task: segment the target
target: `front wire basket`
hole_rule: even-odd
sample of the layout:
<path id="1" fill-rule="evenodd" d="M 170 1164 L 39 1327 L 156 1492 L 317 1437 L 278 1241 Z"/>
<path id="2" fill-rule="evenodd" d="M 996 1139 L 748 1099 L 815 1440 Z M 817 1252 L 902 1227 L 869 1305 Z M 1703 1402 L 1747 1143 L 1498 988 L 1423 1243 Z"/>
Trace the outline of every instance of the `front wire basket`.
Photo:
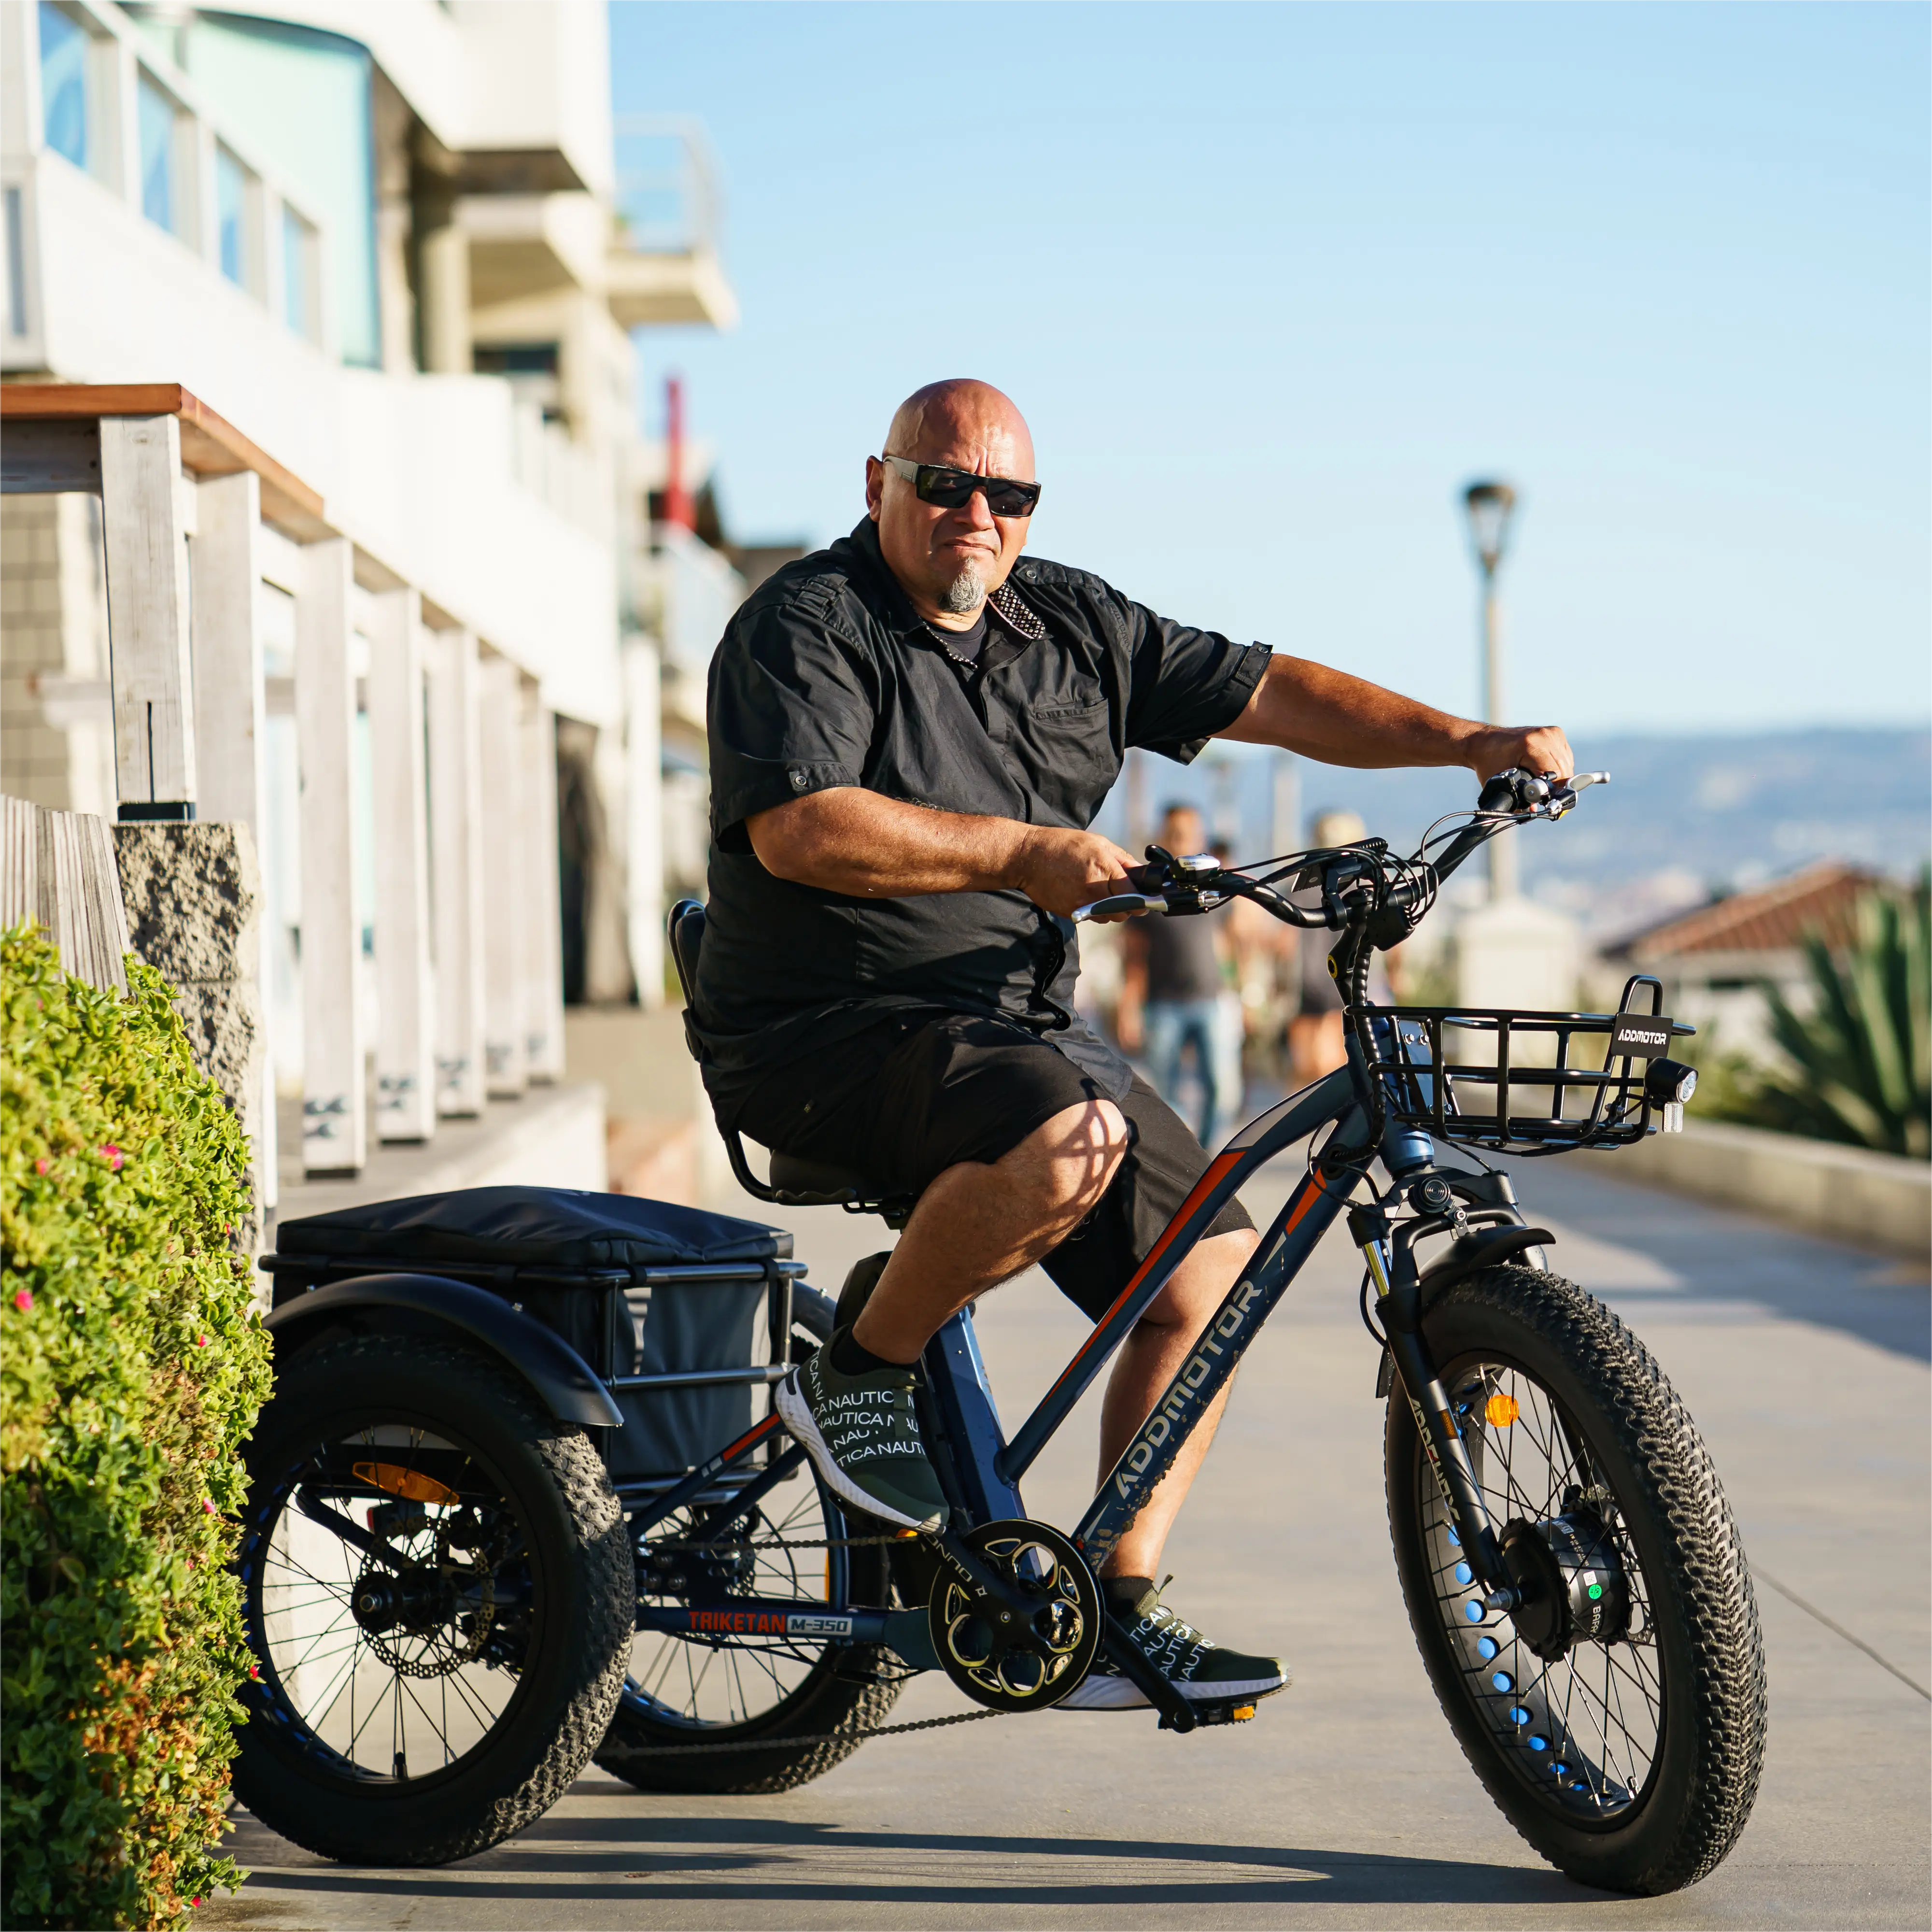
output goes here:
<path id="1" fill-rule="evenodd" d="M 1510 1011 L 1460 1006 L 1364 1005 L 1356 1031 L 1390 1118 L 1439 1139 L 1520 1156 L 1630 1144 L 1650 1131 L 1654 1104 L 1646 1089 L 1650 1058 L 1609 1051 L 1618 1018 L 1640 1012 L 1630 1002 L 1640 987 L 1649 990 L 1649 1014 L 1674 1038 L 1692 1035 L 1695 1029 L 1660 1016 L 1661 986 L 1648 975 L 1635 977 L 1624 987 L 1618 1014 Z"/>

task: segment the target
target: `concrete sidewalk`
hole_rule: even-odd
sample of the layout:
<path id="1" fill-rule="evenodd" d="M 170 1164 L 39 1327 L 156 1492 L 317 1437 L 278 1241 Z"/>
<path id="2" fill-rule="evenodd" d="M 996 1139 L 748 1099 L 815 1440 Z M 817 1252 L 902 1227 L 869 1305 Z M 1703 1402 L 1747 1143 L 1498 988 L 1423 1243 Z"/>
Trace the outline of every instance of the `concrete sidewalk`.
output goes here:
<path id="1" fill-rule="evenodd" d="M 595 1772 L 531 1831 L 464 1865 L 424 1873 L 358 1871 L 316 1861 L 244 1819 L 233 1849 L 255 1874 L 243 1891 L 197 1914 L 202 1925 L 428 1927 L 1767 1926 L 1921 1927 L 1932 1921 L 1928 1772 L 1928 1409 L 1925 1283 L 1892 1263 L 1613 1181 L 1614 1156 L 1529 1164 L 1517 1178 L 1531 1219 L 1558 1233 L 1552 1264 L 1603 1295 L 1645 1339 L 1685 1397 L 1717 1459 L 1756 1571 L 1772 1681 L 1771 1751 L 1754 1819 L 1726 1864 L 1693 1891 L 1642 1901 L 1586 1892 L 1541 1864 L 1494 1809 L 1461 1757 L 1428 1687 L 1401 1608 L 1383 1511 L 1375 1352 L 1354 1310 L 1358 1263 L 1337 1230 L 1250 1352 L 1220 1441 L 1168 1549 L 1175 1606 L 1229 1641 L 1291 1657 L 1298 1682 L 1250 1725 L 1173 1738 L 1142 1714 L 1010 1718 L 870 1744 L 824 1779 L 784 1797 L 694 1801 L 650 1798 Z M 1036 1274 L 1004 1289 L 982 1308 L 980 1333 L 1010 1428 L 1055 1376 L 1084 1325 Z M 1028 1481 L 1033 1514 L 1070 1522 L 1091 1491 L 1092 1399 Z M 886 1239 L 875 1223 L 819 1209 L 790 1217 L 815 1280 L 835 1290 L 846 1263 Z M 922 1679 L 900 1702 L 902 1720 L 966 1708 L 943 1680 Z M 1293 1178 L 1285 1169 L 1250 1191 L 1258 1221 Z"/>

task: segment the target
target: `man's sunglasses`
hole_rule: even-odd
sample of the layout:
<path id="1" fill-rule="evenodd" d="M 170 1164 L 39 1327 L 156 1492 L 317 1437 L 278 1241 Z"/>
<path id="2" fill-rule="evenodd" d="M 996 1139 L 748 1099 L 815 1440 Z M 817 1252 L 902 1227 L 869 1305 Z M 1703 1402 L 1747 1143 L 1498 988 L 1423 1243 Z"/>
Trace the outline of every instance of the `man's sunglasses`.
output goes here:
<path id="1" fill-rule="evenodd" d="M 982 475 L 945 466 L 920 464 L 904 457 L 888 455 L 879 459 L 912 483 L 920 500 L 950 509 L 965 506 L 974 491 L 983 491 L 989 512 L 997 517 L 1026 518 L 1032 514 L 1042 491 L 1040 484 Z"/>

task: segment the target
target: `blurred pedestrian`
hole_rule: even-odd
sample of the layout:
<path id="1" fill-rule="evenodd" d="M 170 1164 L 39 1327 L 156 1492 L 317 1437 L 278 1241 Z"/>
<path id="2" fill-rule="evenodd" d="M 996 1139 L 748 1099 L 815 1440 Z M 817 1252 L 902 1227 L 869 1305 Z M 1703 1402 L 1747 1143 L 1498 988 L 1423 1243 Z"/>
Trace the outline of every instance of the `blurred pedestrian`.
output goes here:
<path id="1" fill-rule="evenodd" d="M 1155 914 L 1132 921 L 1124 935 L 1121 995 L 1115 1023 L 1121 1048 L 1144 1057 L 1154 1088 L 1178 1111 L 1184 1060 L 1190 1049 L 1203 1098 L 1197 1136 L 1209 1147 L 1240 1104 L 1238 1060 L 1231 1076 L 1222 1000 L 1224 945 L 1219 913 L 1172 917 Z M 1200 854 L 1204 849 L 1202 816 L 1193 807 L 1174 804 L 1163 814 L 1158 843 L 1177 857 Z"/>

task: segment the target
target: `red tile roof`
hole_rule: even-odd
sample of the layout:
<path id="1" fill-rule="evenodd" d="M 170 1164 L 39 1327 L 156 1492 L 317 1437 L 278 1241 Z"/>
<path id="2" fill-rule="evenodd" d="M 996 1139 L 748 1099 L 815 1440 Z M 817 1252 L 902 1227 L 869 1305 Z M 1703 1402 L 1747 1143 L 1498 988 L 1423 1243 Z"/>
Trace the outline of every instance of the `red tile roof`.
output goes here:
<path id="1" fill-rule="evenodd" d="M 1862 895 L 1883 882 L 1877 876 L 1840 861 L 1826 860 L 1762 888 L 1736 894 L 1633 936 L 1614 948 L 1617 954 L 1644 962 L 1701 953 L 1795 950 L 1810 934 L 1817 933 L 1834 951 L 1850 944 L 1854 933 L 1854 908 Z"/>

